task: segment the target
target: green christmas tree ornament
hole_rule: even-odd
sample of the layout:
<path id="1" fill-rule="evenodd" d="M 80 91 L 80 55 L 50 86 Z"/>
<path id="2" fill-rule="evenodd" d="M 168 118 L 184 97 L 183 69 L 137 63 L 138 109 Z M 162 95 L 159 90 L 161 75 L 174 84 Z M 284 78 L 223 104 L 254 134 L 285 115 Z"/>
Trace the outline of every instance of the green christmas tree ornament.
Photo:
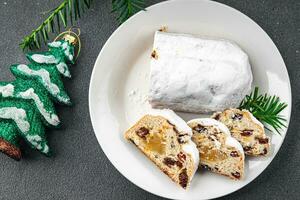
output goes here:
<path id="1" fill-rule="evenodd" d="M 71 105 L 71 101 L 64 87 L 63 78 L 71 78 L 71 74 L 68 65 L 74 64 L 75 59 L 79 54 L 81 45 L 79 37 L 80 29 L 77 34 L 71 30 L 62 33 L 56 38 L 54 42 L 48 44 L 49 51 L 40 53 L 29 53 L 26 55 L 30 63 L 28 64 L 15 64 L 10 67 L 11 71 L 15 77 L 15 80 L 8 82 L 0 82 L 0 151 L 17 160 L 20 160 L 21 156 L 19 141 L 23 140 L 33 148 L 48 156 L 51 154 L 47 141 L 45 133 L 45 127 L 58 127 L 60 124 L 60 120 L 55 110 L 54 102 L 67 105 Z"/>

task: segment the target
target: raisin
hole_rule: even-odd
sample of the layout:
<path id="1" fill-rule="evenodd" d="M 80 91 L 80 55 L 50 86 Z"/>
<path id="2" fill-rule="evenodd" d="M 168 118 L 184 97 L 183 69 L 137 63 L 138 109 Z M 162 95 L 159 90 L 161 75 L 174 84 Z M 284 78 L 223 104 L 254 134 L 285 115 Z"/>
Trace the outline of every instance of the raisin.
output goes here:
<path id="1" fill-rule="evenodd" d="M 213 168 L 217 171 L 220 169 L 217 167 Z"/>
<path id="2" fill-rule="evenodd" d="M 236 173 L 231 173 L 232 176 L 238 179 L 239 179 L 241 175 L 240 174 L 239 172 L 234 172 Z"/>
<path id="3" fill-rule="evenodd" d="M 178 137 L 177 141 L 181 144 L 182 144 L 186 142 L 184 138 L 184 136 L 187 136 L 187 134 L 180 134 Z"/>
<path id="4" fill-rule="evenodd" d="M 265 154 L 269 153 L 267 152 L 267 148 L 264 148 L 264 154 Z"/>
<path id="5" fill-rule="evenodd" d="M 239 155 L 237 151 L 232 151 L 230 154 L 230 156 L 235 157 L 239 157 Z"/>
<path id="6" fill-rule="evenodd" d="M 180 161 L 176 161 L 176 165 L 180 168 L 184 167 L 183 166 L 183 165 Z"/>
<path id="7" fill-rule="evenodd" d="M 157 60 L 158 59 L 158 55 L 156 50 L 153 50 L 151 54 L 151 57 Z"/>
<path id="8" fill-rule="evenodd" d="M 243 136 L 249 136 L 253 134 L 253 130 L 243 130 L 240 134 Z"/>
<path id="9" fill-rule="evenodd" d="M 187 186 L 188 180 L 187 170 L 185 169 L 183 169 L 179 175 L 179 184 L 184 188 L 188 187 Z"/>
<path id="10" fill-rule="evenodd" d="M 238 113 L 235 113 L 232 117 L 233 120 L 241 120 L 243 117 L 243 115 Z"/>
<path id="11" fill-rule="evenodd" d="M 184 143 L 184 142 L 179 136 L 177 140 L 179 143 L 180 144 Z"/>
<path id="12" fill-rule="evenodd" d="M 145 138 L 148 133 L 149 135 L 149 130 L 147 128 L 143 127 L 142 127 L 136 131 L 136 134 L 142 138 Z"/>
<path id="13" fill-rule="evenodd" d="M 180 152 L 177 156 L 180 161 L 184 162 L 186 159 L 186 155 L 184 153 Z"/>
<path id="14" fill-rule="evenodd" d="M 269 152 L 267 152 L 267 148 L 264 148 L 263 153 L 259 154 L 261 155 L 265 155 Z"/>
<path id="15" fill-rule="evenodd" d="M 200 133 L 206 130 L 207 129 L 203 126 L 199 124 L 196 125 L 198 126 L 193 127 L 193 131 L 194 130 L 199 133 Z"/>
<path id="16" fill-rule="evenodd" d="M 173 166 L 174 164 L 175 166 L 176 161 L 173 159 L 169 157 L 165 157 L 167 158 L 164 158 L 163 163 L 169 167 Z"/>
<path id="17" fill-rule="evenodd" d="M 243 147 L 244 151 L 246 151 L 246 152 L 251 150 L 252 148 L 250 146 L 247 146 Z"/>
<path id="18" fill-rule="evenodd" d="M 267 144 L 269 141 L 269 139 L 267 138 L 256 138 L 259 142 L 261 144 Z"/>
<path id="19" fill-rule="evenodd" d="M 212 141 L 215 141 L 215 139 L 211 136 L 207 137 Z"/>
<path id="20" fill-rule="evenodd" d="M 215 120 L 219 120 L 220 118 L 220 114 L 216 114 L 214 117 Z"/>
<path id="21" fill-rule="evenodd" d="M 202 165 L 203 168 L 208 170 L 212 170 L 212 168 L 207 165 Z"/>

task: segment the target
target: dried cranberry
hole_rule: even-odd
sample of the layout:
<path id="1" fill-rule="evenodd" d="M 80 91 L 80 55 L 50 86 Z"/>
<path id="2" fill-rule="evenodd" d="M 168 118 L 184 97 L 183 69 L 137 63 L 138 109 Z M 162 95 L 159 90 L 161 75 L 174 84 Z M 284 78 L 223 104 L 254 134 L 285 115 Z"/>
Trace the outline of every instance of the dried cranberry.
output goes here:
<path id="1" fill-rule="evenodd" d="M 176 161 L 173 159 L 169 157 L 165 157 L 167 158 L 164 158 L 163 163 L 167 165 L 169 167 L 173 166 L 174 164 L 175 166 Z"/>
<path id="2" fill-rule="evenodd" d="M 199 133 L 204 131 L 207 129 L 205 127 L 199 124 L 196 125 L 198 126 L 193 127 L 193 131 L 194 130 Z"/>
<path id="3" fill-rule="evenodd" d="M 231 173 L 232 176 L 238 179 L 239 179 L 241 175 L 240 174 L 239 172 L 234 172 L 236 173 Z"/>
<path id="4" fill-rule="evenodd" d="M 240 134 L 243 136 L 249 136 L 253 134 L 253 130 L 243 130 Z"/>
<path id="5" fill-rule="evenodd" d="M 241 120 L 243 117 L 243 115 L 238 113 L 235 113 L 232 117 L 233 120 Z"/>
<path id="6" fill-rule="evenodd" d="M 267 138 L 256 138 L 259 142 L 261 144 L 267 144 L 269 141 L 269 139 Z"/>
<path id="7" fill-rule="evenodd" d="M 186 155 L 184 153 L 180 152 L 177 156 L 180 161 L 183 162 L 186 160 Z"/>
<path id="8" fill-rule="evenodd" d="M 235 157 L 239 157 L 239 155 L 237 151 L 232 151 L 230 154 L 230 156 Z"/>
<path id="9" fill-rule="evenodd" d="M 179 175 L 179 184 L 184 188 L 188 187 L 187 186 L 188 180 L 187 170 L 185 169 L 183 169 Z"/>
<path id="10" fill-rule="evenodd" d="M 142 127 L 136 131 L 136 134 L 142 138 L 145 138 L 146 135 L 149 134 L 149 130 L 147 129 L 148 128 Z"/>

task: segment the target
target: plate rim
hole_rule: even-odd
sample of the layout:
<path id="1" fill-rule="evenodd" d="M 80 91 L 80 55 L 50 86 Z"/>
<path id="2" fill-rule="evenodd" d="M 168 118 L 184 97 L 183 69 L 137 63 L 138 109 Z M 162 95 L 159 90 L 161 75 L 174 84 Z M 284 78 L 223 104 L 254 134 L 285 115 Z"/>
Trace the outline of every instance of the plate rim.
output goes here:
<path id="1" fill-rule="evenodd" d="M 285 62 L 279 50 L 276 45 L 272 39 L 262 27 L 251 18 L 242 12 L 232 7 L 222 3 L 214 1 L 208 0 L 201 0 L 202 1 L 207 2 L 221 6 L 234 12 L 236 12 L 246 18 L 257 26 L 267 37 L 278 52 L 282 61 L 284 65 L 284 69 L 287 74 L 288 81 L 289 97 L 288 107 L 289 109 L 287 115 L 288 119 L 287 120 L 287 127 L 284 136 L 281 141 L 278 145 L 278 149 L 276 153 L 273 157 L 266 161 L 268 164 L 264 166 L 262 171 L 248 182 L 242 186 L 238 188 L 228 192 L 224 192 L 221 196 L 212 197 L 211 199 L 222 197 L 233 193 L 243 188 L 249 184 L 254 180 L 260 176 L 272 162 L 277 155 L 281 147 L 284 142 L 288 132 L 291 118 L 292 110 L 292 94 L 290 78 Z M 136 186 L 154 195 L 161 197 L 167 198 L 169 199 L 170 197 L 159 194 L 154 193 L 146 188 L 137 184 L 132 180 L 124 174 L 122 172 L 119 168 L 117 164 L 112 161 L 109 157 L 107 152 L 102 147 L 101 142 L 98 138 L 95 128 L 95 121 L 94 116 L 92 110 L 92 105 L 91 101 L 92 97 L 92 86 L 95 78 L 96 68 L 97 63 L 99 63 L 103 53 L 106 48 L 114 36 L 125 26 L 140 15 L 145 11 L 140 11 L 132 16 L 117 28 L 110 36 L 102 47 L 100 51 L 94 64 L 90 79 L 89 88 L 88 100 L 89 108 L 89 113 L 94 133 L 100 146 L 102 151 L 111 163 L 117 170 L 119 173 Z M 167 0 L 162 2 L 157 3 L 145 8 L 146 11 L 153 9 L 164 4 L 171 4 L 175 2 L 182 1 L 184 0 Z M 192 1 L 196 2 L 200 0 L 186 0 L 184 1 Z"/>

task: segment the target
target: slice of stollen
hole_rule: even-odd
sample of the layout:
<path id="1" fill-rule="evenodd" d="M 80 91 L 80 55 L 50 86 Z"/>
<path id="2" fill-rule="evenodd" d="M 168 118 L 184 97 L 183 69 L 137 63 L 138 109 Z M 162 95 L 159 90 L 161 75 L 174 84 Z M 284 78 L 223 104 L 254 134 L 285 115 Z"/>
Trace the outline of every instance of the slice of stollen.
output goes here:
<path id="1" fill-rule="evenodd" d="M 195 143 L 199 151 L 200 157 L 200 165 L 216 173 L 224 175 L 237 180 L 242 179 L 244 175 L 244 158 L 245 158 L 243 149 L 239 142 L 231 136 L 229 131 L 227 127 L 223 124 L 213 119 L 207 118 L 197 118 L 199 119 L 194 119 L 188 122 L 188 125 L 193 129 L 193 135 L 192 139 Z"/>
<path id="2" fill-rule="evenodd" d="M 146 115 L 139 120 L 136 124 L 126 131 L 125 136 L 126 139 L 132 142 L 169 177 L 183 188 L 187 188 L 191 181 L 194 174 L 198 167 L 199 159 L 199 155 L 195 144 L 191 141 L 192 131 L 183 120 L 172 111 L 165 109 L 163 110 L 155 110 L 150 114 Z"/>
<path id="3" fill-rule="evenodd" d="M 227 126 L 230 131 L 232 136 L 238 140 L 242 145 L 246 155 L 257 156 L 263 155 L 267 155 L 269 151 L 270 147 L 270 138 L 266 136 L 263 124 L 256 119 L 248 110 L 231 109 L 227 109 L 226 111 L 214 113 L 212 117 L 213 118 L 223 123 Z"/>

